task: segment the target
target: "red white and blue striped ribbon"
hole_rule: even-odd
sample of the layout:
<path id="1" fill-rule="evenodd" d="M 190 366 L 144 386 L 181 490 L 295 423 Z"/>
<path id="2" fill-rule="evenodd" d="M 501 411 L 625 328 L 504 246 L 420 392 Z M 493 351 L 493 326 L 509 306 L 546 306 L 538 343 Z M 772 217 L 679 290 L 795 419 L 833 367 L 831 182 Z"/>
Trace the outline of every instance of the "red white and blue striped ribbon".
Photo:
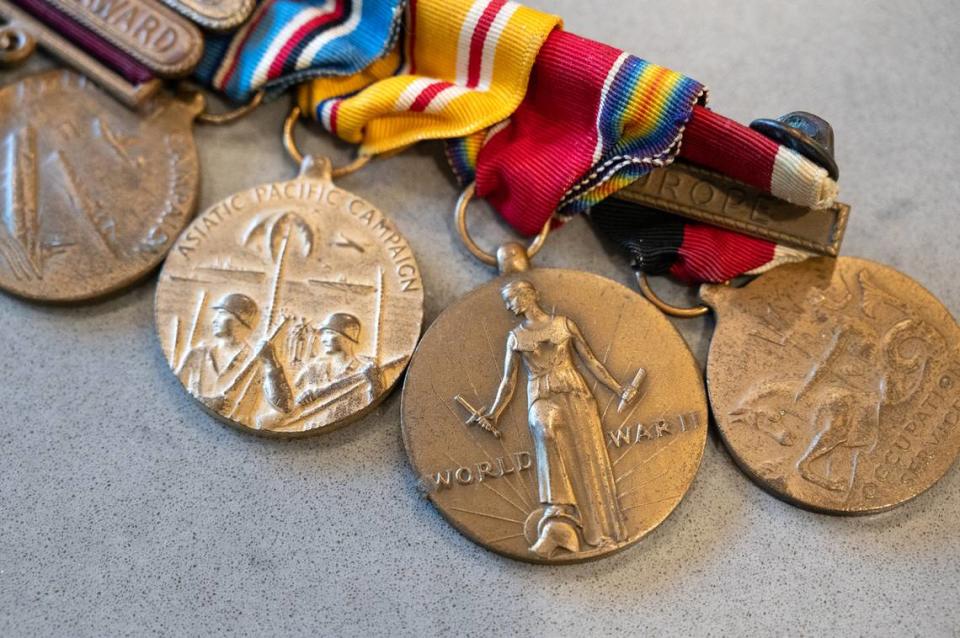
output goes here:
<path id="1" fill-rule="evenodd" d="M 392 47 L 398 36 L 404 5 L 404 0 L 262 0 L 248 22 L 236 32 L 227 35 L 211 34 L 206 40 L 205 54 L 196 74 L 200 80 L 237 101 L 245 101 L 260 89 L 278 91 L 314 77 L 330 75 L 346 76 L 358 73 L 386 54 Z"/>

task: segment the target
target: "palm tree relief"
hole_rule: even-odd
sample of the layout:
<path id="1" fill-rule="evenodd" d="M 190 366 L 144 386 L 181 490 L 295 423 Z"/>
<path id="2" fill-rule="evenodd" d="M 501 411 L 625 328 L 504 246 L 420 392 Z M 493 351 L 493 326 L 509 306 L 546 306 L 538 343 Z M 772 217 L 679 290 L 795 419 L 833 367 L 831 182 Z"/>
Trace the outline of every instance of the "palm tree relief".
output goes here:
<path id="1" fill-rule="evenodd" d="M 637 399 L 637 386 L 620 384 L 595 355 L 575 322 L 570 318 L 545 312 L 542 308 L 538 291 L 529 281 L 519 280 L 505 285 L 500 292 L 506 307 L 523 321 L 508 334 L 503 375 L 495 399 L 482 415 L 495 426 L 514 396 L 521 363 L 527 372 L 528 426 L 533 439 L 542 512 L 536 527 L 537 536 L 529 550 L 545 559 L 562 550 L 573 553 L 612 547 L 627 540 L 625 520 L 619 505 L 613 468 L 606 449 L 598 403 L 576 363 L 576 357 L 594 377 L 627 404 Z"/>

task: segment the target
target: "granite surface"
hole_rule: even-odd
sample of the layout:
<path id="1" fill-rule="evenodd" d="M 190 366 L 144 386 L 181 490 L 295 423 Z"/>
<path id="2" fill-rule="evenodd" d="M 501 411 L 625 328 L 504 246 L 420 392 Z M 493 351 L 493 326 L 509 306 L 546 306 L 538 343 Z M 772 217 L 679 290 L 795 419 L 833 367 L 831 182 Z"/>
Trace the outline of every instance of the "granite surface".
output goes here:
<path id="1" fill-rule="evenodd" d="M 626 635 L 959 635 L 960 625 L 960 472 L 955 468 L 927 494 L 886 514 L 858 519 L 817 515 L 786 505 L 758 489 L 737 470 L 715 436 L 710 438 L 699 476 L 675 514 L 638 546 L 606 560 L 565 568 L 535 567 L 499 557 L 460 537 L 418 493 L 399 438 L 399 392 L 361 423 L 318 439 L 288 442 L 263 440 L 234 431 L 204 415 L 169 372 L 153 335 L 153 280 L 121 296 L 88 307 L 43 307 L 0 295 L 0 356 L 7 372 L 0 388 L 0 635 Z M 529 4 L 564 15 L 567 28 L 686 72 L 712 87 L 712 107 L 741 121 L 803 108 L 824 115 L 836 128 L 843 197 L 854 209 L 843 252 L 893 264 L 925 284 L 956 315 L 960 310 L 960 261 L 957 256 L 960 149 L 960 6 L 950 0 L 785 3 L 772 0 L 674 0 L 670 2 L 533 0 Z M 341 183 L 390 212 L 418 252 L 426 287 L 428 323 L 455 298 L 492 276 L 452 239 L 450 211 L 457 193 L 436 147 L 427 145 L 375 163 Z M 280 150 L 279 129 L 286 105 L 276 102 L 229 129 L 200 129 L 204 205 L 258 182 L 290 177 L 295 169 Z M 578 219 L 552 236 L 537 263 L 589 270 L 631 284 L 628 266 Z M 702 363 L 713 325 L 707 318 L 676 323 Z M 345 158 L 350 150 L 319 134 L 308 141 L 310 150 Z M 508 232 L 494 222 L 478 222 L 477 232 L 492 241 Z M 677 301 L 692 293 L 660 284 Z"/>

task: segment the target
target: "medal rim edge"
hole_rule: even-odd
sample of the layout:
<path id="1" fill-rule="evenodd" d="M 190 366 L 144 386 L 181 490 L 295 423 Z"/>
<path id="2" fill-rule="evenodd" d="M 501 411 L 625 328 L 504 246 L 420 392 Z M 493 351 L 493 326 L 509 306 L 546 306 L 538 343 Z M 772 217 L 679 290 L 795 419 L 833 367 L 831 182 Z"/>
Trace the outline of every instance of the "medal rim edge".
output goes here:
<path id="1" fill-rule="evenodd" d="M 560 566 L 587 563 L 611 557 L 635 546 L 660 529 L 674 514 L 687 498 L 699 475 L 705 453 L 710 419 L 709 397 L 704 382 L 704 376 L 688 343 L 674 324 L 644 297 L 619 281 L 592 272 L 565 268 L 543 267 L 517 273 L 501 274 L 468 291 L 442 310 L 423 333 L 405 370 L 400 399 L 400 431 L 408 468 L 412 472 L 416 490 L 430 502 L 432 507 L 453 530 L 479 548 L 509 559 L 542 566 Z M 683 493 L 673 506 L 659 522 L 645 532 L 605 552 L 592 553 L 585 556 L 574 555 L 568 558 L 542 559 L 535 556 L 522 556 L 502 550 L 482 541 L 459 524 L 435 501 L 433 492 L 425 485 L 413 461 L 407 425 L 405 421 L 405 407 L 407 403 L 407 383 L 410 371 L 421 348 L 443 314 L 470 298 L 482 294 L 491 287 L 502 287 L 504 281 L 522 276 L 530 272 L 574 273 L 600 279 L 624 290 L 662 317 L 682 345 L 697 376 L 702 382 L 698 384 L 701 402 L 697 414 L 705 418 L 691 478 Z"/>

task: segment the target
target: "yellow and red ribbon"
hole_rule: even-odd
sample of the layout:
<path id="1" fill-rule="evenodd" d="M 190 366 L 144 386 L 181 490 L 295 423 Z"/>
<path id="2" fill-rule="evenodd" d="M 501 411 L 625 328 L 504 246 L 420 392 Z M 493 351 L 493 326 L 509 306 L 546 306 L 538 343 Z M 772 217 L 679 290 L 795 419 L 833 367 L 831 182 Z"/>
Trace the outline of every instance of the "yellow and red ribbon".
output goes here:
<path id="1" fill-rule="evenodd" d="M 330 131 L 348 142 L 359 144 L 362 154 L 378 154 L 399 149 L 421 140 L 461 137 L 486 128 L 506 119 L 519 105 L 526 93 L 530 72 L 540 48 L 551 31 L 560 24 L 559 18 L 530 9 L 509 0 L 417 0 L 409 2 L 403 48 L 367 74 L 376 81 L 350 95 L 339 92 L 351 89 L 349 80 L 322 80 L 303 86 L 299 96 L 301 107 L 315 116 Z"/>
<path id="2" fill-rule="evenodd" d="M 403 42 L 397 49 L 359 74 L 343 78 L 320 78 L 300 89 L 299 104 L 340 138 L 360 145 L 360 153 L 375 154 L 396 150 L 424 139 L 447 139 L 450 164 L 461 179 L 476 181 L 477 188 L 518 231 L 533 235 L 554 215 L 585 212 L 647 172 L 681 158 L 719 172 L 781 198 L 813 209 L 831 206 L 838 190 L 826 170 L 794 151 L 705 108 L 705 87 L 690 78 L 610 47 L 560 30 L 558 19 L 504 0 L 417 0 L 408 5 Z M 697 234 L 689 228 L 685 263 L 694 265 L 681 276 L 711 280 L 742 268 L 750 270 L 784 259 L 804 258 L 802 253 L 786 254 L 773 244 L 756 244 L 757 240 L 734 241 L 738 233 Z"/>

